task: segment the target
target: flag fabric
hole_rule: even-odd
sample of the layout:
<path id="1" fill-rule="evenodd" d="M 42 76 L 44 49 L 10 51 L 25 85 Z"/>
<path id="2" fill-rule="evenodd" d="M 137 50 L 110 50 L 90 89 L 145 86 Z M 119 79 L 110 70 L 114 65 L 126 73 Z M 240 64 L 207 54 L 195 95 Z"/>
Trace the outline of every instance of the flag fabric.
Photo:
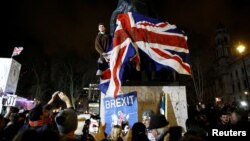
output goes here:
<path id="1" fill-rule="evenodd" d="M 15 47 L 14 49 L 11 57 L 19 55 L 23 50 L 23 47 Z"/>
<path id="2" fill-rule="evenodd" d="M 100 82 L 100 90 L 107 95 L 116 97 L 120 90 L 121 85 L 123 77 L 124 69 L 126 65 L 129 61 L 135 61 L 137 70 L 139 70 L 140 62 L 147 58 L 153 62 L 156 71 L 162 68 L 167 68 L 175 71 L 181 74 L 191 75 L 191 72 L 189 62 L 189 52 L 187 44 L 187 38 L 183 31 L 179 29 L 174 25 L 172 25 L 167 22 L 163 22 L 157 19 L 151 18 L 134 12 L 134 13 L 129 12 L 127 13 L 119 14 L 117 17 L 117 26 L 114 34 L 113 41 L 113 48 L 110 53 L 109 72 L 110 77 L 103 81 Z M 143 55 L 143 58 L 140 56 Z"/>
<path id="3" fill-rule="evenodd" d="M 130 39 L 127 39 L 122 43 L 116 46 L 115 45 L 112 51 L 111 51 L 109 63 L 109 68 L 103 72 L 100 83 L 99 88 L 102 92 L 111 97 L 116 97 L 119 92 L 121 85 L 122 79 L 123 81 L 123 76 L 124 70 L 129 61 L 136 55 L 136 51 L 132 45 Z"/>

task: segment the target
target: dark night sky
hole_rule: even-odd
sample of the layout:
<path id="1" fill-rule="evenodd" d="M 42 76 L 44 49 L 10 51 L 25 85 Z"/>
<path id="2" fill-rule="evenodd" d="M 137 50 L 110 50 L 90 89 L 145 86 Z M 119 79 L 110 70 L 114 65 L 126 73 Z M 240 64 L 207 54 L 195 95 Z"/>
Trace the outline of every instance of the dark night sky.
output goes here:
<path id="1" fill-rule="evenodd" d="M 97 26 L 98 22 L 103 22 L 108 25 L 112 11 L 116 8 L 117 0 L 9 0 L 5 2 L 1 2 L 1 21 L 4 26 L 1 26 L 1 35 L 3 36 L 0 49 L 0 57 L 10 57 L 14 46 L 23 46 L 24 50 L 20 57 L 24 56 L 28 57 L 32 57 L 38 54 L 44 54 L 50 56 L 61 54 L 62 56 L 73 55 L 82 57 L 86 56 L 86 52 L 93 51 L 94 45 L 94 40 L 97 33 Z M 204 36 L 210 38 L 214 36 L 215 29 L 219 22 L 223 23 L 229 30 L 232 36 L 235 41 L 249 42 L 250 38 L 250 21 L 249 17 L 250 11 L 250 4 L 249 0 L 164 0 L 151 0 L 155 6 L 155 10 L 161 18 L 184 29 Z M 140 0 L 143 1 L 151 1 L 149 0 Z"/>

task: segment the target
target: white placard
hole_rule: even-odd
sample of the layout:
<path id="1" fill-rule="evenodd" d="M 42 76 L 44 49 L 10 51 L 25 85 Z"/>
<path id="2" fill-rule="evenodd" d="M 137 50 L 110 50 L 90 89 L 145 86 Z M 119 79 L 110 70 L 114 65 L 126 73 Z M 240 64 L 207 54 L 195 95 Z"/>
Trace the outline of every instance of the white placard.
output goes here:
<path id="1" fill-rule="evenodd" d="M 21 68 L 21 64 L 18 63 L 18 62 L 11 58 L 0 58 L 0 87 L 3 91 L 5 93 L 15 94 L 19 77 L 20 70 Z"/>
<path id="2" fill-rule="evenodd" d="M 6 100 L 4 104 L 4 106 L 15 106 L 17 98 L 17 95 L 8 95 L 7 97 L 6 95 Z"/>

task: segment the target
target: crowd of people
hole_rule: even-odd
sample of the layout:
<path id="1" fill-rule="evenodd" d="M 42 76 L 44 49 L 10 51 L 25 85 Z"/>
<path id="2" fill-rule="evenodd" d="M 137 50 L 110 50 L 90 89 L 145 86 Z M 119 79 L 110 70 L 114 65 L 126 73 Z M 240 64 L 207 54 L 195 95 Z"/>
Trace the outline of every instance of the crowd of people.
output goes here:
<path id="1" fill-rule="evenodd" d="M 0 140 L 3 141 L 41 141 L 90 141 L 95 141 L 108 140 L 112 141 L 119 140 L 149 140 L 147 136 L 146 132 L 149 127 L 144 126 L 149 124 L 149 122 L 138 122 L 133 125 L 133 127 L 128 127 L 128 124 L 122 126 L 120 125 L 114 125 L 109 136 L 105 132 L 105 125 L 99 124 L 93 124 L 95 125 L 99 125 L 97 132 L 90 132 L 89 126 L 93 126 L 89 123 L 91 119 L 85 119 L 85 124 L 82 129 L 82 135 L 76 135 L 75 132 L 78 126 L 78 121 L 79 119 L 77 114 L 71 103 L 69 97 L 65 93 L 57 91 L 53 94 L 51 99 L 45 104 L 42 104 L 39 100 L 35 100 L 35 106 L 30 110 L 21 110 L 16 107 L 7 107 L 5 114 L 0 116 Z M 167 131 L 168 127 L 168 122 L 164 115 L 155 115 L 151 118 L 160 122 L 150 125 L 150 128 L 165 128 L 164 131 Z M 54 106 L 53 103 L 59 99 L 64 102 L 65 108 L 60 110 L 61 111 L 54 110 Z M 151 115 L 152 114 L 147 114 L 147 120 Z M 155 135 L 159 136 L 158 132 L 155 132 Z M 123 129 L 127 129 L 124 133 Z M 98 115 L 92 115 L 93 117 Z M 164 122 L 160 121 L 164 119 Z"/>
<path id="2" fill-rule="evenodd" d="M 71 103 L 69 98 L 65 93 L 57 91 L 52 96 L 50 100 L 46 104 L 42 104 L 39 100 L 35 100 L 35 106 L 30 110 L 20 110 L 15 107 L 7 107 L 5 114 L 0 116 L 0 140 L 3 141 L 45 141 L 98 141 L 106 140 L 115 141 L 161 141 L 165 140 L 172 141 L 178 141 L 191 140 L 204 141 L 209 140 L 209 136 L 211 133 L 211 129 L 231 129 L 247 131 L 249 126 L 248 115 L 249 111 L 243 110 L 239 108 L 226 105 L 222 107 L 211 106 L 196 108 L 189 107 L 188 118 L 186 121 L 186 130 L 179 126 L 170 126 L 169 122 L 164 115 L 158 114 L 150 110 L 145 110 L 143 113 L 141 122 L 136 122 L 132 127 L 128 127 L 128 124 L 116 125 L 113 126 L 110 134 L 105 133 L 105 126 L 101 123 L 90 125 L 90 119 L 85 119 L 85 124 L 82 129 L 82 135 L 76 135 L 75 132 L 78 126 L 78 121 L 79 119 L 77 114 Z M 58 99 L 64 102 L 65 108 L 55 112 L 53 103 Z M 91 132 L 89 127 L 94 125 L 98 128 L 97 132 Z M 98 115 L 92 115 L 92 117 L 98 117 Z"/>

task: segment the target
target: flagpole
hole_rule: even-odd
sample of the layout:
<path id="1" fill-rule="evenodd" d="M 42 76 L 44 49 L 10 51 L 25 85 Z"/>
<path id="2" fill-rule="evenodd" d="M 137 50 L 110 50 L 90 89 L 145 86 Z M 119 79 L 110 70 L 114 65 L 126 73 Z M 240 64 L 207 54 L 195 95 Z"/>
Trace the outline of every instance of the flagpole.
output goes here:
<path id="1" fill-rule="evenodd" d="M 12 52 L 12 54 L 10 58 L 13 59 L 13 55 L 15 51 L 15 46 Z"/>

